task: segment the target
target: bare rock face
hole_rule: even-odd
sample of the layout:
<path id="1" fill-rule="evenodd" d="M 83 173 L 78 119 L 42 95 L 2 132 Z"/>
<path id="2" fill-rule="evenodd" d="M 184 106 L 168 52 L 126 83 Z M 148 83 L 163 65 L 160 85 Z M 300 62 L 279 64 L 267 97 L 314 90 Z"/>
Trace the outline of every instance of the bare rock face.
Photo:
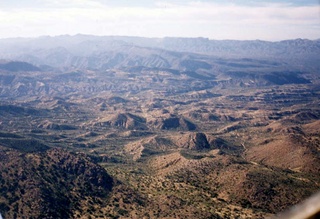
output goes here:
<path id="1" fill-rule="evenodd" d="M 134 129 L 139 130 L 143 130 L 147 129 L 146 122 L 147 121 L 143 118 L 133 114 L 129 113 L 120 113 L 118 114 L 112 118 L 106 121 L 100 122 L 99 125 L 102 126 L 108 126 L 118 128 L 129 129 L 133 130 Z"/>
<path id="2" fill-rule="evenodd" d="M 158 129 L 165 130 L 172 130 L 191 131 L 196 130 L 196 125 L 190 121 L 184 118 L 183 118 L 172 116 L 165 118 L 160 118 L 150 122 L 152 126 L 153 126 Z"/>
<path id="3" fill-rule="evenodd" d="M 203 133 L 189 133 L 173 137 L 173 141 L 178 147 L 190 149 L 194 150 L 198 150 L 209 149 L 210 147 L 210 145 L 205 134 Z"/>
<path id="4" fill-rule="evenodd" d="M 65 124 L 61 124 L 53 123 L 49 121 L 44 121 L 44 122 L 38 125 L 38 128 L 48 129 L 51 130 L 75 130 L 78 129 L 74 126 Z"/>
<path id="5" fill-rule="evenodd" d="M 207 139 L 206 135 L 203 133 L 196 133 L 195 137 L 193 139 L 194 144 L 197 150 L 198 149 L 206 149 L 210 148 L 210 146 Z"/>

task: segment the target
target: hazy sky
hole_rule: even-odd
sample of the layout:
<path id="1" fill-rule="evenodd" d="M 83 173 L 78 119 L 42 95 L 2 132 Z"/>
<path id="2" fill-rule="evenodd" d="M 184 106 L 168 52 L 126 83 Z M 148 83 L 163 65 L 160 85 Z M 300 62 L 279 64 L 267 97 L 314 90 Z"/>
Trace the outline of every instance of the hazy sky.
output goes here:
<path id="1" fill-rule="evenodd" d="M 304 0 L 286 1 L 274 0 L 270 1 L 256 0 L 178 0 L 167 1 L 147 0 L 32 0 L 0 0 L 0 38 L 17 37 L 32 37 L 46 35 L 78 34 L 139 36 L 154 37 L 172 36 L 177 37 L 207 37 L 211 39 L 251 39 L 276 40 L 302 38 L 320 39 L 320 0 Z"/>

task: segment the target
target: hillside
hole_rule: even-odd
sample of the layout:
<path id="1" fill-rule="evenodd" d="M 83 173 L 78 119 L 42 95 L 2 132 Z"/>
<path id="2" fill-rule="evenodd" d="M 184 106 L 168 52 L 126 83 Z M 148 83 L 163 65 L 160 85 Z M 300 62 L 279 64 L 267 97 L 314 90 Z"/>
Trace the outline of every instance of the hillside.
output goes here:
<path id="1" fill-rule="evenodd" d="M 0 168 L 1 190 L 1 201 L 0 212 L 2 212 L 5 218 L 18 218 L 22 217 L 35 218 L 66 218 L 79 217 L 87 213 L 84 210 L 88 202 L 94 204 L 101 203 L 111 191 L 114 183 L 112 178 L 106 173 L 104 169 L 94 164 L 87 159 L 80 155 L 76 155 L 60 149 L 51 149 L 44 152 L 30 153 L 22 153 L 19 151 L 1 148 L 0 154 L 1 160 Z"/>

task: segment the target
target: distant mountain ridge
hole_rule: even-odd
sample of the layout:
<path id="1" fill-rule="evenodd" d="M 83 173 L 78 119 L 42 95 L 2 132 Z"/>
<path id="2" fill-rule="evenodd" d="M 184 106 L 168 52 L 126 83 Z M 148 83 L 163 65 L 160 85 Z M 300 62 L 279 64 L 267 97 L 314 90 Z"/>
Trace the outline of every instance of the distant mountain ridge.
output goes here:
<path id="1" fill-rule="evenodd" d="M 11 72 L 24 71 L 40 71 L 40 68 L 37 67 L 31 64 L 26 62 L 14 61 L 0 61 L 0 70 L 3 70 Z"/>
<path id="2" fill-rule="evenodd" d="M 168 64 L 166 56 L 169 55 L 174 57 L 187 54 L 202 54 L 208 56 L 228 58 L 246 58 L 265 59 L 277 61 L 278 60 L 284 61 L 297 66 L 303 66 L 315 71 L 320 69 L 320 40 L 311 40 L 303 39 L 287 40 L 276 42 L 272 42 L 257 40 L 238 41 L 236 40 L 210 40 L 206 38 L 171 38 L 173 37 L 159 38 L 129 37 L 123 36 L 95 36 L 78 34 L 74 36 L 65 35 L 53 37 L 46 36 L 37 38 L 18 38 L 4 39 L 0 40 L 0 58 L 24 61 L 39 65 L 50 65 L 54 67 L 59 67 L 71 65 L 78 67 L 88 67 L 91 63 L 100 58 L 107 61 L 106 67 L 114 67 L 123 62 L 122 64 L 141 65 L 146 66 L 146 62 L 152 67 L 170 67 L 171 63 Z M 130 63 L 125 63 L 128 58 L 130 58 Z"/>
<path id="3" fill-rule="evenodd" d="M 1 97 L 47 94 L 54 95 L 64 93 L 70 90 L 76 91 L 80 89 L 84 91 L 97 92 L 110 90 L 124 91 L 128 89 L 132 92 L 140 90 L 157 88 L 165 93 L 194 91 L 218 87 L 224 88 L 231 87 L 258 87 L 272 85 L 297 84 L 309 84 L 316 80 L 320 72 L 320 40 L 304 40 L 300 39 L 276 42 L 256 41 L 212 40 L 201 38 L 155 38 L 98 36 L 80 35 L 70 36 L 66 36 L 30 38 L 8 39 L 0 40 L 0 59 L 16 61 L 0 62 L 0 85 L 4 85 L 0 91 Z M 30 71 L 39 72 L 34 77 L 30 77 Z M 90 72 L 99 73 L 93 77 Z M 95 86 L 91 84 L 94 77 Z"/>

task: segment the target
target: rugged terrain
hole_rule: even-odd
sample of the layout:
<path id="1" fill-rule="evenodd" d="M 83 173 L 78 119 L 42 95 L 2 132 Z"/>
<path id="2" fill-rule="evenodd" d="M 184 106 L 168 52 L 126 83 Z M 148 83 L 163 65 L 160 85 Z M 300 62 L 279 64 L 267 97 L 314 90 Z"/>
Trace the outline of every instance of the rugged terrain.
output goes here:
<path id="1" fill-rule="evenodd" d="M 181 38 L 151 39 L 123 37 L 96 37 L 79 35 L 75 36 L 45 37 L 34 39 L 14 39 L 0 40 L 1 55 L 0 72 L 0 213 L 5 218 L 230 218 L 264 218 L 280 212 L 310 196 L 320 189 L 320 94 L 319 65 L 320 41 L 296 40 L 276 42 L 250 41 L 212 41 L 205 39 L 185 39 Z"/>

